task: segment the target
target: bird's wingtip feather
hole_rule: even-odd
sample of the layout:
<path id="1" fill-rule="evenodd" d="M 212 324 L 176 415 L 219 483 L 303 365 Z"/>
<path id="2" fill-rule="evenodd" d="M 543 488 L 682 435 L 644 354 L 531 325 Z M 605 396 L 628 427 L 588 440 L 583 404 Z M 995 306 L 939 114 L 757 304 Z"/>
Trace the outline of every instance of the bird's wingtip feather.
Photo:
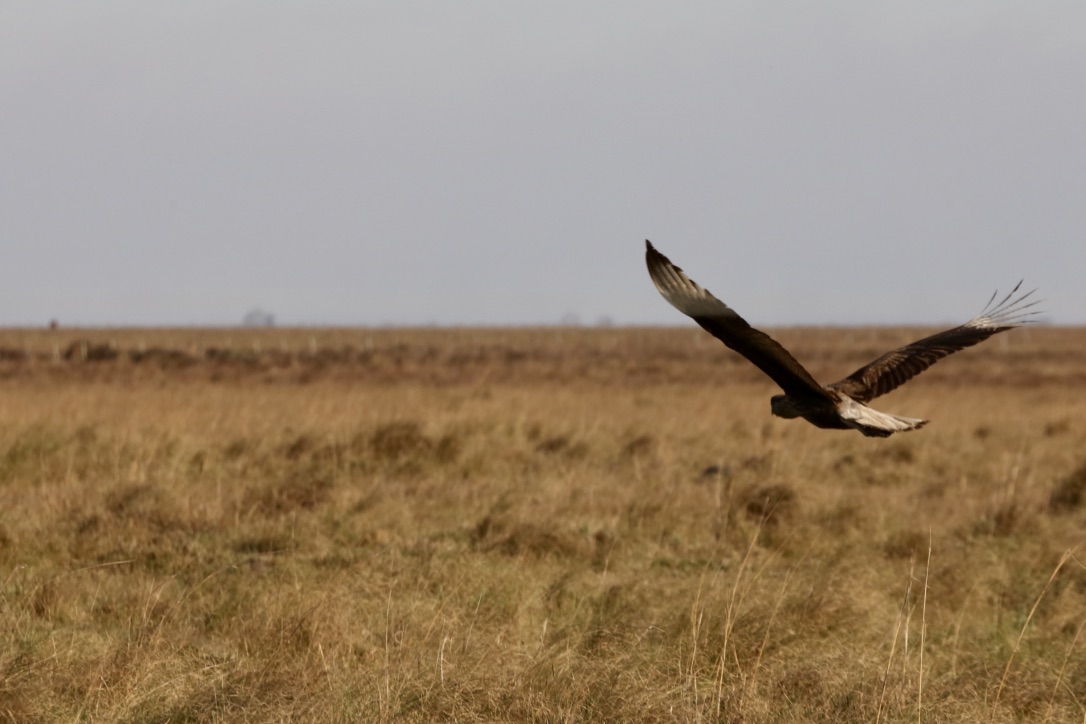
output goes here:
<path id="1" fill-rule="evenodd" d="M 1037 290 L 1036 288 L 1015 297 L 1025 280 L 1019 280 L 1012 290 L 997 303 L 993 304 L 999 293 L 997 289 L 980 313 L 970 323 L 989 327 L 1000 326 L 1011 327 L 1034 322 L 1033 316 L 1041 314 L 1043 310 L 1033 309 L 1044 300 L 1030 298 Z"/>

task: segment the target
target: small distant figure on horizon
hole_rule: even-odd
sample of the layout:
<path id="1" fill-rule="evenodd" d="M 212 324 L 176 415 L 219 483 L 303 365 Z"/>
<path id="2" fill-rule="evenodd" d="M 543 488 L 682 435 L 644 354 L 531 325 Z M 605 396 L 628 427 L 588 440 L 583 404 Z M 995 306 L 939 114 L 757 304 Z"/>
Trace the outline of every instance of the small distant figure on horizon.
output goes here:
<path id="1" fill-rule="evenodd" d="M 59 330 L 59 322 L 56 318 L 49 320 L 48 328 L 53 331 Z"/>
<path id="2" fill-rule="evenodd" d="M 275 326 L 275 318 L 273 314 L 258 308 L 255 308 L 244 315 L 242 322 L 242 326 L 247 327 L 271 327 Z"/>
<path id="3" fill-rule="evenodd" d="M 1022 281 L 995 306 L 996 292 L 980 314 L 962 325 L 940 332 L 887 353 L 843 379 L 823 386 L 782 346 L 766 334 L 754 328 L 733 310 L 691 279 L 646 240 L 646 261 L 650 276 L 661 295 L 674 307 L 688 316 L 730 348 L 740 353 L 774 380 L 786 394 L 771 397 L 771 411 L 773 415 L 789 419 L 801 417 L 817 427 L 828 429 L 856 429 L 866 436 L 886 437 L 896 432 L 915 430 L 926 424 L 927 420 L 897 416 L 874 410 L 865 403 L 898 387 L 946 356 L 976 344 L 997 333 L 1028 323 L 1040 311 L 1029 311 L 1038 301 L 1025 302 L 1035 290 L 1016 296 Z"/>

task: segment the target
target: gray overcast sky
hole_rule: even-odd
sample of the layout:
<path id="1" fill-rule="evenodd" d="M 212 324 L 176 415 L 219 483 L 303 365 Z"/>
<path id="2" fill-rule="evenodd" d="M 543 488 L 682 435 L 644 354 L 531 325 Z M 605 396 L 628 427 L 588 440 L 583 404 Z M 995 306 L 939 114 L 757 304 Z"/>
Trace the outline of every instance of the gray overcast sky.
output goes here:
<path id="1" fill-rule="evenodd" d="M 754 324 L 951 322 L 971 317 L 996 287 L 1039 286 L 1052 322 L 1086 324 L 1086 2 L 916 2 L 394 2 L 249 0 L 0 2 L 0 325 L 87 324 L 233 324 L 254 306 L 268 309 L 283 324 L 552 324 L 573 313 L 586 322 L 683 324 L 683 319 L 656 294 L 643 267 L 645 237 Z"/>

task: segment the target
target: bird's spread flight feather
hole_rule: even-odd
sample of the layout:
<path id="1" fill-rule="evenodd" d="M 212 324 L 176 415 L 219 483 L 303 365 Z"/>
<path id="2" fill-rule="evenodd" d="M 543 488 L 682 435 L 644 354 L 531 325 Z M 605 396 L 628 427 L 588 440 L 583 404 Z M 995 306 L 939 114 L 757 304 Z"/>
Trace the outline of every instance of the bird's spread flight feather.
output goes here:
<path id="1" fill-rule="evenodd" d="M 752 327 L 737 313 L 691 279 L 646 240 L 646 261 L 651 278 L 661 295 L 673 306 L 691 318 L 730 348 L 741 354 L 767 374 L 789 395 L 830 399 L 830 395 L 786 349 L 768 335 Z"/>
<path id="2" fill-rule="evenodd" d="M 985 307 L 978 315 L 966 323 L 921 339 L 887 353 L 841 380 L 831 384 L 830 388 L 839 391 L 860 402 L 867 402 L 891 391 L 945 357 L 983 341 L 995 334 L 1026 323 L 1038 311 L 1030 311 L 1038 302 L 1028 300 L 1035 290 L 1014 297 L 1021 285 L 1021 281 L 997 305 L 992 305 L 998 292 L 994 293 Z"/>

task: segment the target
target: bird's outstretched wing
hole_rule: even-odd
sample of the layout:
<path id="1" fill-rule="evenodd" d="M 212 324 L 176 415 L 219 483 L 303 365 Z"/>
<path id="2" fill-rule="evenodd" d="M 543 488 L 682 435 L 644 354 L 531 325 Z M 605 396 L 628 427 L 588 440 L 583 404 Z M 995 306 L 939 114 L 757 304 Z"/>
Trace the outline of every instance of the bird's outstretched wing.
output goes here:
<path id="1" fill-rule="evenodd" d="M 887 353 L 841 380 L 828 386 L 860 402 L 865 403 L 896 388 L 948 355 L 976 344 L 998 333 L 1032 321 L 1028 318 L 1040 312 L 1031 310 L 1039 301 L 1027 301 L 1035 290 L 1017 296 L 1021 281 L 998 304 L 992 305 L 998 293 L 994 293 L 985 307 L 976 317 L 957 327 L 937 333 Z"/>
<path id="2" fill-rule="evenodd" d="M 671 305 L 691 318 L 727 346 L 745 357 L 769 376 L 790 396 L 833 398 L 784 347 L 764 333 L 752 327 L 734 311 L 691 279 L 646 240 L 646 262 L 650 276 L 659 292 Z"/>

